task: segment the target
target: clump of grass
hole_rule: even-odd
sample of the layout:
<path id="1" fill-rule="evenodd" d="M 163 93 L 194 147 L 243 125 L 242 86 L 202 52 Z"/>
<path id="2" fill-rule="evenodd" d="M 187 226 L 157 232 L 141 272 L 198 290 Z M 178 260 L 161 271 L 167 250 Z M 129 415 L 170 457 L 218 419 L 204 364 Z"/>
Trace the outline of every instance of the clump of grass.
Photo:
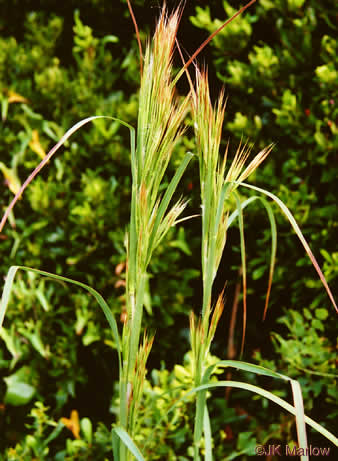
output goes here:
<path id="1" fill-rule="evenodd" d="M 193 91 L 192 108 L 197 146 L 197 153 L 199 161 L 202 216 L 202 261 L 203 295 L 201 319 L 196 329 L 194 318 L 191 318 L 191 339 L 195 370 L 195 387 L 200 386 L 205 372 L 210 345 L 223 309 L 222 293 L 218 299 L 210 324 L 212 286 L 217 273 L 226 242 L 229 212 L 229 201 L 234 194 L 239 201 L 236 191 L 238 183 L 246 179 L 270 153 L 272 145 L 260 151 L 244 170 L 245 165 L 250 153 L 250 148 L 245 144 L 239 146 L 226 174 L 228 144 L 221 162 L 219 154 L 225 110 L 224 94 L 221 93 L 215 106 L 211 104 L 207 72 L 202 72 L 196 69 L 196 92 Z M 197 397 L 195 433 L 194 435 L 195 459 L 199 459 L 198 454 L 198 446 L 202 436 L 202 425 L 205 408 L 205 392 L 199 392 Z M 243 351 L 246 319 L 246 284 L 245 271 L 243 271 L 244 313 L 242 348 Z"/>
<path id="2" fill-rule="evenodd" d="M 222 92 L 214 109 L 211 103 L 209 94 L 208 73 L 197 71 L 196 84 L 197 88 L 193 100 L 193 116 L 196 135 L 198 157 L 199 161 L 202 213 L 202 258 L 203 292 L 202 317 L 208 324 L 210 313 L 210 308 L 212 285 L 218 270 L 226 241 L 229 212 L 229 201 L 232 195 L 236 195 L 236 190 L 241 182 L 245 180 L 266 158 L 271 151 L 273 146 L 269 146 L 258 153 L 244 170 L 245 165 L 251 150 L 246 144 L 238 146 L 235 156 L 226 173 L 227 158 L 229 143 L 227 147 L 221 163 L 219 154 L 225 108 L 224 96 Z M 243 283 L 244 291 L 247 283 Z"/>
<path id="3" fill-rule="evenodd" d="M 137 414 L 136 400 L 129 397 L 134 388 L 139 385 L 138 372 L 136 365 L 139 346 L 147 269 L 153 252 L 186 207 L 187 201 L 179 200 L 169 210 L 169 202 L 192 155 L 186 156 L 163 196 L 160 193 L 160 186 L 174 148 L 182 132 L 182 123 L 189 107 L 190 94 L 179 104 L 174 97 L 174 87 L 172 83 L 172 56 L 180 14 L 179 8 L 169 17 L 164 7 L 163 9 L 152 42 L 147 44 L 142 71 L 139 104 L 137 138 L 135 151 L 132 150 L 132 189 L 130 227 L 128 239 L 126 288 L 127 294 L 127 320 L 124 326 L 122 339 L 123 365 L 120 393 L 121 396 L 128 394 L 127 398 L 121 398 L 120 412 L 122 425 L 133 435 Z M 139 389 L 139 395 L 143 394 Z"/>
<path id="4" fill-rule="evenodd" d="M 296 416 L 299 445 L 307 447 L 305 422 L 311 425 L 335 443 L 337 439 L 304 415 L 300 385 L 287 377 L 258 366 L 238 361 L 225 360 L 211 366 L 207 366 L 207 359 L 215 332 L 224 307 L 224 289 L 212 310 L 212 288 L 226 242 L 228 228 L 236 218 L 239 222 L 243 275 L 243 319 L 242 352 L 244 345 L 246 318 L 246 270 L 243 209 L 256 199 L 261 200 L 269 216 L 272 236 L 272 247 L 268 287 L 264 315 L 267 309 L 275 262 L 276 246 L 276 227 L 271 207 L 265 198 L 257 195 L 241 203 L 237 191 L 238 187 L 247 187 L 273 199 L 286 215 L 309 255 L 335 308 L 337 308 L 325 279 L 309 247 L 291 213 L 279 199 L 270 192 L 243 182 L 264 161 L 271 151 L 272 145 L 266 147 L 247 164 L 250 152 L 248 144 L 240 144 L 233 160 L 227 168 L 228 144 L 221 160 L 219 154 L 225 108 L 225 94 L 221 93 L 215 106 L 211 104 L 207 72 L 196 69 L 196 85 L 189 80 L 191 87 L 189 94 L 181 101 L 175 100 L 175 85 L 179 77 L 183 75 L 196 52 L 173 79 L 172 62 L 177 30 L 182 11 L 180 7 L 169 16 L 164 5 L 153 39 L 146 44 L 144 56 L 140 44 L 141 78 L 137 132 L 122 120 L 118 121 L 129 128 L 131 136 L 131 168 L 132 180 L 130 226 L 127 238 L 126 291 L 127 312 L 121 336 L 108 304 L 94 289 L 74 280 L 30 268 L 14 266 L 8 272 L 0 309 L 0 327 L 6 311 L 14 278 L 18 269 L 35 272 L 78 285 L 90 292 L 99 303 L 110 325 L 116 344 L 119 363 L 119 418 L 112 430 L 112 448 L 115 460 L 126 461 L 134 457 L 143 461 L 142 454 L 135 444 L 137 421 L 146 373 L 146 365 L 154 340 L 145 334 L 141 340 L 145 286 L 152 255 L 171 227 L 177 223 L 187 204 L 187 200 L 181 199 L 169 206 L 180 180 L 193 154 L 187 153 L 163 194 L 159 191 L 173 151 L 184 130 L 183 123 L 187 112 L 191 109 L 194 122 L 200 176 L 202 219 L 202 243 L 201 248 L 203 297 L 200 317 L 190 314 L 190 330 L 194 377 L 194 386 L 184 397 L 197 393 L 194 432 L 194 461 L 200 460 L 200 443 L 204 434 L 206 452 L 205 459 L 212 459 L 211 431 L 206 398 L 206 391 L 215 387 L 239 387 L 271 399 Z M 290 381 L 294 397 L 294 407 L 265 390 L 245 383 L 230 381 L 211 382 L 210 377 L 216 368 L 231 367 Z M 14 205 L 24 190 L 66 140 L 80 127 L 99 117 L 89 117 L 72 127 L 42 161 L 20 188 L 7 210 L 0 225 L 1 231 Z M 236 210 L 231 210 L 232 197 L 236 198 Z"/>

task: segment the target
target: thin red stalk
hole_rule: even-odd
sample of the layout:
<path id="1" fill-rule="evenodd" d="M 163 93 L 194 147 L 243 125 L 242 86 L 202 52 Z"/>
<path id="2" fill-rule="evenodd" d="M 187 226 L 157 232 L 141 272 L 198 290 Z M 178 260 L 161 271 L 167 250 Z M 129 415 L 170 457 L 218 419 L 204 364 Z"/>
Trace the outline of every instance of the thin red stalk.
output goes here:
<path id="1" fill-rule="evenodd" d="M 247 316 L 247 306 L 246 299 L 247 293 L 246 276 L 245 271 L 242 272 L 243 284 L 243 326 L 242 337 L 241 348 L 240 357 L 242 357 L 244 349 L 245 337 L 246 332 Z"/>
<path id="2" fill-rule="evenodd" d="M 182 74 L 191 63 L 203 49 L 218 33 L 238 16 L 254 3 L 257 1 L 255 0 L 251 0 L 250 2 L 243 7 L 238 10 L 233 16 L 223 23 L 223 25 L 221 26 L 206 39 L 193 54 L 175 78 L 174 83 L 180 78 Z"/>
<path id="3" fill-rule="evenodd" d="M 265 320 L 268 307 L 270 295 L 272 285 L 272 281 L 273 275 L 272 271 L 270 271 L 268 284 L 268 288 L 267 291 L 265 304 L 263 316 L 263 321 Z"/>
<path id="4" fill-rule="evenodd" d="M 179 45 L 177 38 L 175 38 L 176 45 L 182 61 L 187 77 L 190 87 L 192 94 L 196 94 L 188 69 L 187 69 L 183 54 Z"/>
<path id="5" fill-rule="evenodd" d="M 238 183 L 238 184 L 253 190 L 256 190 L 266 195 L 271 198 L 276 202 L 283 212 L 289 221 L 292 227 L 295 231 L 297 235 L 309 257 L 321 280 L 334 307 L 338 314 L 338 308 L 331 291 L 318 263 L 302 233 L 297 223 L 284 203 L 277 197 L 273 194 L 267 191 L 247 183 Z M 238 181 L 234 181 L 235 185 Z"/>
<path id="6" fill-rule="evenodd" d="M 236 350 L 234 340 L 234 335 L 236 324 L 237 314 L 238 310 L 239 298 L 241 286 L 241 282 L 239 281 L 238 281 L 235 288 L 234 300 L 233 301 L 232 311 L 229 329 L 228 347 L 227 358 L 230 360 L 234 359 L 234 358 L 236 354 Z M 242 268 L 240 268 L 238 272 L 240 278 L 242 275 Z"/>
<path id="7" fill-rule="evenodd" d="M 143 69 L 143 55 L 142 48 L 139 31 L 135 16 L 133 12 L 130 0 L 127 0 L 128 8 L 134 25 L 137 39 L 139 49 L 140 59 L 140 71 L 142 77 Z"/>

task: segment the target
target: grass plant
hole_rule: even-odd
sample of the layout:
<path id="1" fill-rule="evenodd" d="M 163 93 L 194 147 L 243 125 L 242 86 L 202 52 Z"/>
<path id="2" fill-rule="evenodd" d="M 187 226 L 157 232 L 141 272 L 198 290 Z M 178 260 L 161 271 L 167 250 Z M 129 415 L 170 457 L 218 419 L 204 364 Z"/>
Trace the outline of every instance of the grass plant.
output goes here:
<path id="1" fill-rule="evenodd" d="M 181 100 L 175 99 L 175 84 L 185 72 L 197 53 L 190 58 L 175 77 L 172 64 L 177 32 L 182 9 L 178 8 L 170 16 L 164 5 L 153 38 L 148 42 L 143 56 L 140 40 L 141 76 L 137 130 L 122 121 L 117 120 L 131 131 L 131 172 L 132 180 L 130 224 L 126 239 L 127 260 L 126 273 L 126 301 L 127 313 L 121 334 L 107 302 L 92 288 L 73 280 L 31 268 L 14 266 L 8 270 L 0 311 L 0 326 L 2 325 L 15 275 L 19 269 L 33 272 L 77 285 L 89 291 L 99 303 L 110 325 L 117 350 L 119 366 L 119 418 L 112 430 L 112 448 L 115 460 L 144 459 L 135 442 L 137 422 L 146 374 L 146 364 L 155 338 L 141 331 L 149 264 L 156 248 L 163 240 L 171 227 L 186 218 L 180 218 L 188 203 L 182 197 L 171 206 L 171 201 L 183 174 L 194 154 L 186 154 L 163 194 L 161 187 L 172 153 L 184 130 L 184 119 L 191 108 L 196 140 L 196 155 L 198 159 L 200 176 L 202 233 L 201 249 L 203 297 L 200 316 L 196 317 L 192 312 L 190 316 L 190 333 L 193 362 L 194 386 L 186 395 L 196 394 L 196 405 L 194 429 L 194 461 L 201 460 L 201 442 L 204 437 L 204 460 L 212 460 L 212 437 L 207 404 L 207 391 L 216 387 L 238 387 L 271 399 L 288 411 L 296 415 L 299 447 L 307 448 L 305 423 L 310 424 L 337 445 L 337 438 L 304 415 L 301 390 L 298 382 L 264 368 L 243 362 L 226 360 L 210 366 L 207 361 L 215 332 L 224 307 L 224 289 L 212 308 L 212 289 L 226 242 L 228 228 L 237 218 L 239 223 L 243 274 L 243 314 L 242 353 L 244 346 L 246 323 L 246 269 L 243 209 L 255 200 L 261 201 L 269 217 L 272 238 L 270 269 L 264 316 L 267 310 L 275 263 L 277 235 L 273 209 L 263 195 L 272 199 L 287 217 L 312 261 L 336 310 L 337 307 L 323 274 L 290 211 L 274 194 L 244 182 L 268 156 L 273 146 L 268 146 L 262 150 L 247 164 L 251 149 L 247 143 L 240 144 L 231 163 L 227 165 L 229 143 L 221 160 L 219 154 L 225 108 L 224 93 L 220 95 L 215 106 L 211 104 L 207 71 L 196 68 L 196 81 L 194 85 L 189 76 L 190 92 Z M 294 407 L 263 389 L 242 382 L 228 381 L 210 382 L 214 370 L 231 367 L 291 382 L 294 399 Z M 84 119 L 69 130 L 36 168 L 15 195 L 0 224 L 1 231 L 16 202 L 28 185 L 56 152 L 73 133 L 87 123 L 101 117 L 95 116 Z M 242 202 L 237 192 L 238 187 L 250 188 L 260 193 Z"/>

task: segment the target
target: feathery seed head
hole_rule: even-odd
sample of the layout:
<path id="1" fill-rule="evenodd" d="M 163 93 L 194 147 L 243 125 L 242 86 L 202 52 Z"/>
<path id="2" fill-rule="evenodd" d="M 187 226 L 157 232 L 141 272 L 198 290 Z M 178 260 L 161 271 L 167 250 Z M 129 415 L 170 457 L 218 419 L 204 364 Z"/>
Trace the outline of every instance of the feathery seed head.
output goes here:
<path id="1" fill-rule="evenodd" d="M 211 345 L 211 342 L 214 336 L 219 321 L 224 309 L 224 289 L 223 289 L 218 298 L 216 303 L 212 317 L 210 324 L 208 335 L 208 341 Z"/>
<path id="2" fill-rule="evenodd" d="M 240 176 L 238 179 L 238 182 L 241 182 L 245 180 L 251 173 L 255 171 L 258 167 L 265 159 L 269 154 L 273 148 L 275 144 L 270 144 L 270 145 L 266 147 L 261 151 L 257 154 L 244 171 Z"/>
<path id="3" fill-rule="evenodd" d="M 247 145 L 247 141 L 242 147 L 242 143 L 241 141 L 238 147 L 234 158 L 229 169 L 225 180 L 228 182 L 236 181 L 238 178 L 242 170 L 249 155 L 252 147 Z"/>
<path id="4" fill-rule="evenodd" d="M 147 44 L 141 81 L 138 124 L 137 149 L 137 164 L 138 178 L 143 178 L 148 186 L 154 189 L 154 194 L 150 193 L 154 199 L 168 163 L 173 149 L 179 137 L 182 133 L 181 125 L 189 106 L 190 95 L 179 105 L 174 98 L 174 87 L 172 83 L 172 60 L 177 30 L 182 10 L 179 8 L 169 16 L 164 4 L 156 29 L 153 40 Z"/>

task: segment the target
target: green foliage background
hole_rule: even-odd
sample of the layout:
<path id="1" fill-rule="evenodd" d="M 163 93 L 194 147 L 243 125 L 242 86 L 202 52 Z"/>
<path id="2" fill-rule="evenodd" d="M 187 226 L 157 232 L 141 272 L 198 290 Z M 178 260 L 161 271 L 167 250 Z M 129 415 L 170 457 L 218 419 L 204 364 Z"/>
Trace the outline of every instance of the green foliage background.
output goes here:
<path id="1" fill-rule="evenodd" d="M 242 136 L 250 138 L 256 151 L 274 141 L 277 147 L 251 181 L 276 193 L 295 215 L 333 290 L 337 283 L 337 217 L 336 208 L 338 84 L 338 67 L 335 20 L 338 10 L 334 0 L 261 0 L 217 36 L 198 60 L 207 62 L 215 96 L 223 84 L 229 97 L 223 145 L 230 138 L 233 152 Z M 94 0 L 61 2 L 0 1 L 0 92 L 1 104 L 0 155 L 3 177 L 0 200 L 3 212 L 13 195 L 8 185 L 23 182 L 40 160 L 31 138 L 37 131 L 40 145 L 47 152 L 70 126 L 89 115 L 111 115 L 136 125 L 139 60 L 134 32 L 125 1 Z M 114 347 L 105 320 L 94 301 L 82 292 L 35 276 L 19 275 L 1 339 L 0 362 L 0 459 L 22 460 L 43 459 L 111 459 L 109 428 L 114 419 L 116 366 Z M 1 239 L 1 273 L 3 278 L 11 264 L 27 265 L 79 280 L 94 286 L 107 300 L 118 319 L 123 314 L 123 270 L 121 265 L 125 260 L 124 236 L 129 216 L 130 176 L 128 132 L 116 123 L 99 120 L 76 133 L 28 189 L 16 207 Z M 249 322 L 244 360 L 254 361 L 301 380 L 307 414 L 332 429 L 337 412 L 334 311 L 302 248 L 282 215 L 278 217 L 278 259 L 267 322 L 261 323 L 269 260 L 269 231 L 263 210 L 255 206 L 245 214 L 249 275 Z M 199 309 L 200 228 L 198 219 L 172 231 L 153 258 L 148 288 L 145 326 L 156 333 L 140 431 L 140 444 L 152 433 L 146 459 L 191 459 L 192 402 L 186 402 L 152 432 L 154 426 L 168 410 L 170 401 L 156 402 L 153 396 L 169 389 L 173 382 L 189 380 L 189 357 L 182 358 L 189 348 L 187 315 L 191 308 Z M 252 456 L 255 443 L 295 440 L 293 420 L 260 399 L 253 401 L 243 392 L 233 391 L 228 402 L 220 392 L 210 401 L 217 459 Z M 236 1 L 187 2 L 179 34 L 180 42 L 191 54 L 203 40 L 240 6 Z M 238 232 L 235 228 L 231 233 L 218 281 L 220 290 L 228 279 L 226 310 L 213 353 L 225 359 L 230 315 L 240 261 Z M 156 1 L 133 1 L 143 39 L 152 30 L 159 11 Z M 199 195 L 196 163 L 188 168 L 180 192 L 191 198 L 190 215 L 198 211 Z M 69 417 L 72 408 L 79 412 L 81 420 L 81 440 L 58 422 L 61 417 Z M 173 163 L 194 147 L 189 130 L 176 151 Z M 287 397 L 289 392 L 264 379 L 258 382 Z M 241 319 L 237 320 L 236 340 L 239 345 Z M 326 442 L 313 434 L 309 438 L 322 445 Z M 188 86 L 182 81 L 178 90 L 183 93 Z M 26 99 L 14 103 L 14 93 Z M 258 378 L 245 376 L 255 384 Z"/>

